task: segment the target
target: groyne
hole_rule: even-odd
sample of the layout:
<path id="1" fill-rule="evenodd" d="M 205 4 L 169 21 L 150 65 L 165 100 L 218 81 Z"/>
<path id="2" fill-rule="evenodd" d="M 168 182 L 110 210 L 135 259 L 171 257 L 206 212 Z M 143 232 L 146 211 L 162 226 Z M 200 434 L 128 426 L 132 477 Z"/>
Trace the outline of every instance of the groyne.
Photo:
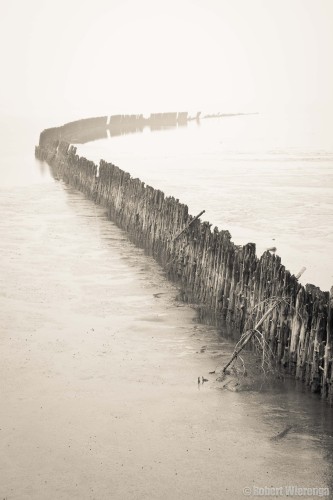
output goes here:
<path id="1" fill-rule="evenodd" d="M 210 223 L 196 219 L 188 213 L 188 207 L 173 197 L 166 197 L 163 192 L 148 185 L 112 164 L 101 160 L 99 165 L 77 154 L 76 147 L 69 144 L 75 142 L 79 130 L 83 137 L 86 132 L 87 122 L 43 131 L 35 151 L 36 157 L 47 162 L 51 167 L 54 175 L 82 192 L 97 203 L 107 208 L 109 218 L 126 231 L 132 241 L 156 259 L 166 271 L 169 277 L 180 285 L 184 299 L 200 305 L 211 314 L 223 319 L 240 333 L 252 328 L 270 308 L 273 300 L 279 300 L 262 325 L 262 330 L 276 364 L 286 372 L 303 381 L 312 390 L 333 403 L 333 385 L 332 354 L 333 332 L 333 286 L 329 294 L 310 284 L 304 286 L 282 265 L 280 257 L 268 250 L 258 259 L 254 242 L 241 246 L 233 244 L 229 231 L 212 228 Z M 94 118 L 95 130 L 117 125 L 121 130 L 127 119 Z M 131 126 L 140 120 L 140 114 L 127 120 Z"/>
<path id="2" fill-rule="evenodd" d="M 122 115 L 117 115 L 88 118 L 67 123 L 61 126 L 47 129 L 42 132 L 40 138 L 40 143 L 44 144 L 59 140 L 76 144 L 82 144 L 96 140 L 107 138 L 108 134 L 112 137 L 131 133 L 142 132 L 146 126 L 155 131 L 169 128 L 173 128 L 186 126 L 189 121 L 195 118 L 189 116 L 187 112 L 173 112 L 169 113 L 153 113 L 146 117 L 142 114 Z M 197 113 L 195 119 L 199 119 L 200 113 Z"/>

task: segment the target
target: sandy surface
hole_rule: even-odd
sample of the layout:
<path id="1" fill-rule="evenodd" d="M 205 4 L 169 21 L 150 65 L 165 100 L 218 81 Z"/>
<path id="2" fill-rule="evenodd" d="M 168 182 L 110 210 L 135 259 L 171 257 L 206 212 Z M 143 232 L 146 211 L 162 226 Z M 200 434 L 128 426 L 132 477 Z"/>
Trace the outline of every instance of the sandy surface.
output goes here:
<path id="1" fill-rule="evenodd" d="M 102 210 L 60 183 L 51 182 L 41 185 L 3 190 L 1 200 L 1 320 L 0 498 L 25 500 L 94 499 L 244 499 L 243 487 L 297 484 L 310 487 L 329 485 L 332 453 L 332 436 L 327 435 L 329 408 L 306 394 L 282 391 L 275 393 L 237 393 L 224 390 L 208 372 L 229 355 L 233 345 L 221 337 L 213 327 L 197 324 L 192 309 L 175 301 L 177 290 L 167 282 L 156 264 L 128 242 L 125 235 L 105 218 Z M 288 425 L 293 426 L 287 438 L 277 441 L 271 438 Z M 198 387 L 197 377 L 203 375 L 210 380 Z"/>

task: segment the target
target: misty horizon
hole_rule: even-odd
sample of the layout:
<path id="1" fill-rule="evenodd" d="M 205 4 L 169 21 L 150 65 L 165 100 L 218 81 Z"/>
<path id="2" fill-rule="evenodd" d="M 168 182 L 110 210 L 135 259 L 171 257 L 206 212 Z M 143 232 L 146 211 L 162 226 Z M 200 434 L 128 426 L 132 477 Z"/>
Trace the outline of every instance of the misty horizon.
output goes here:
<path id="1" fill-rule="evenodd" d="M 333 70 L 329 62 L 333 46 L 333 35 L 330 21 L 333 15 L 333 4 L 328 0 L 263 1 L 191 0 L 164 3 L 145 0 L 139 4 L 133 1 L 59 2 L 55 3 L 34 0 L 28 3 L 17 1 L 3 1 L 0 33 L 2 62 L 1 103 L 2 114 L 45 116 L 68 120 L 107 114 L 170 111 L 174 109 L 230 112 L 309 111 L 333 111 Z"/>

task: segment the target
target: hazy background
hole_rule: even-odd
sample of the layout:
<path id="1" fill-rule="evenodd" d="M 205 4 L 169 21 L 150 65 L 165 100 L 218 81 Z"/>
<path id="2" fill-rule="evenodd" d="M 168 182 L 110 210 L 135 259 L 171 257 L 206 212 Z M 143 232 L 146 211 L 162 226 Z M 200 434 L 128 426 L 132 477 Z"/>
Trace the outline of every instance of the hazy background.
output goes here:
<path id="1" fill-rule="evenodd" d="M 85 117 L 123 113 L 146 113 L 163 111 L 242 112 L 259 111 L 258 115 L 211 121 L 203 120 L 200 128 L 194 123 L 185 130 L 150 136 L 148 132 L 87 146 L 87 158 L 105 158 L 188 204 L 194 214 L 206 208 L 206 217 L 210 222 L 230 231 L 238 245 L 256 240 L 259 252 L 274 245 L 286 266 L 294 273 L 304 264 L 308 269 L 304 279 L 328 289 L 333 282 L 333 204 L 333 143 L 332 138 L 333 118 L 333 0 L 148 0 L 29 0 L 0 0 L 0 47 L 1 55 L 0 104 L 0 141 L 1 185 L 10 186 L 41 180 L 32 151 L 42 129 Z"/>
<path id="2" fill-rule="evenodd" d="M 164 111 L 182 109 L 233 111 L 299 110 L 333 110 L 332 28 L 333 4 L 331 0 L 146 0 L 137 1 L 131 0 L 51 0 L 1 0 L 0 36 L 1 58 L 0 107 L 3 115 L 24 115 L 30 113 L 63 122 L 68 119 L 118 112 Z"/>

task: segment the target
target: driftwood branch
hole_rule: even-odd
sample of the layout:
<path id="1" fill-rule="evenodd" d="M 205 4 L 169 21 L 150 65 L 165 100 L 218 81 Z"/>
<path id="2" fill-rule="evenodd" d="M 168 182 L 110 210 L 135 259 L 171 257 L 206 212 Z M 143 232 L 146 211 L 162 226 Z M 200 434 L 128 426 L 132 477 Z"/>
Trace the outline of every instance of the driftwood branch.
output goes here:
<path id="1" fill-rule="evenodd" d="M 271 313 L 284 299 L 282 298 L 276 298 L 273 304 L 264 314 L 254 327 L 254 328 L 246 332 L 242 336 L 243 340 L 236 344 L 236 346 L 231 358 L 227 364 L 223 367 L 222 372 L 224 375 L 227 369 L 238 356 L 239 354 L 253 337 L 257 333 L 261 334 L 258 330 L 265 320 Z M 307 268 L 303 267 L 302 268 L 295 277 L 297 281 Z"/>
<path id="2" fill-rule="evenodd" d="M 231 364 L 237 357 L 239 354 L 244 348 L 255 334 L 259 328 L 265 320 L 279 303 L 281 301 L 276 301 L 270 308 L 270 309 L 266 311 L 266 312 L 255 326 L 254 329 L 249 331 L 244 340 L 240 345 L 238 348 L 236 348 L 231 358 L 227 364 L 226 364 L 222 370 L 223 374 Z"/>
<path id="3" fill-rule="evenodd" d="M 180 237 L 189 227 L 192 223 L 196 220 L 204 213 L 205 213 L 205 210 L 203 210 L 188 223 L 185 228 L 178 233 L 174 238 L 173 241 L 174 241 Z"/>

